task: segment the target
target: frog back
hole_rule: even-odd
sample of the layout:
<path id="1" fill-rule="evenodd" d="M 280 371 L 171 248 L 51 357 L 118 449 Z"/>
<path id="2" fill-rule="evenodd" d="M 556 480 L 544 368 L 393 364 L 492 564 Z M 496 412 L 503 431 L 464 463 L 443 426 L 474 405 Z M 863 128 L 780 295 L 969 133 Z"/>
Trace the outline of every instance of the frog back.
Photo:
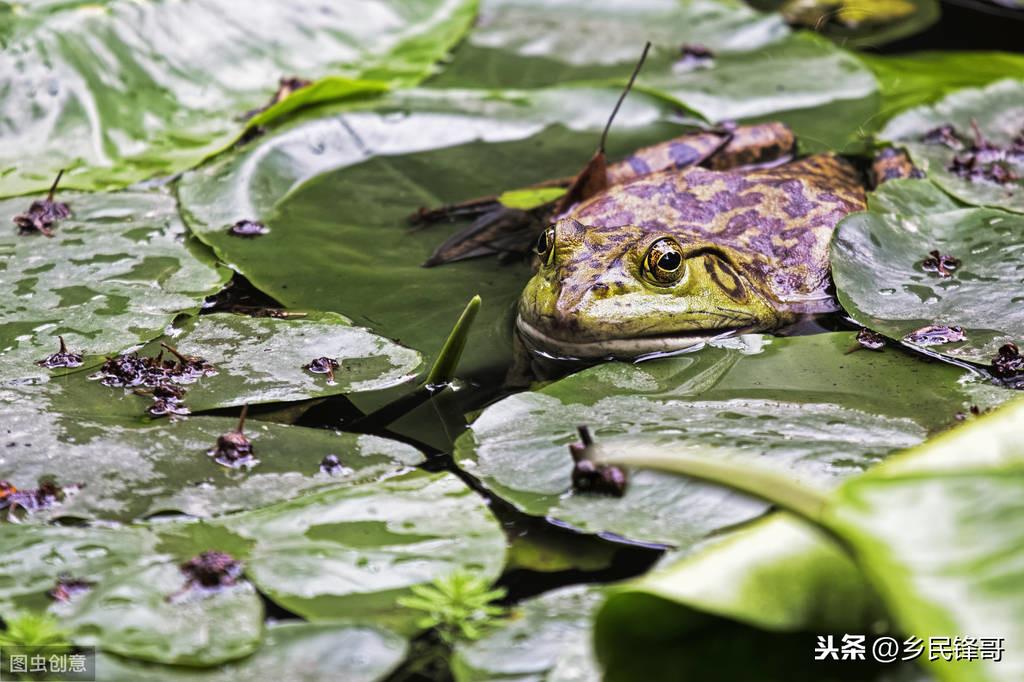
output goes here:
<path id="1" fill-rule="evenodd" d="M 777 304 L 780 310 L 796 313 L 828 312 L 838 307 L 832 295 L 827 246 L 836 224 L 845 214 L 865 209 L 865 192 L 855 169 L 848 162 L 831 154 L 819 154 L 772 168 L 743 171 L 716 171 L 698 167 L 654 173 L 614 187 L 574 207 L 568 216 L 597 231 L 638 231 L 637 237 L 654 231 L 675 237 L 681 244 L 712 244 L 728 251 L 751 283 Z"/>

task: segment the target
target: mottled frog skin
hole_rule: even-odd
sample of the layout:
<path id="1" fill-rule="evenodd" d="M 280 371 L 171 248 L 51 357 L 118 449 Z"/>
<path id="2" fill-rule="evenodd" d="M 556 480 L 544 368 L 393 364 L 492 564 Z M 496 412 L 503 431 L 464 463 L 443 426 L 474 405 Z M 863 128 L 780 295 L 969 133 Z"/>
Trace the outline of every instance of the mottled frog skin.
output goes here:
<path id="1" fill-rule="evenodd" d="M 828 244 L 835 225 L 846 214 L 865 209 L 865 192 L 857 172 L 845 161 L 831 154 L 819 154 L 770 168 L 732 171 L 701 167 L 667 168 L 620 182 L 573 207 L 543 233 L 538 243 L 539 269 L 527 285 L 519 302 L 517 326 L 528 346 L 547 355 L 578 358 L 627 357 L 680 350 L 716 336 L 744 331 L 771 330 L 794 321 L 802 314 L 832 311 L 839 308 L 830 292 Z"/>

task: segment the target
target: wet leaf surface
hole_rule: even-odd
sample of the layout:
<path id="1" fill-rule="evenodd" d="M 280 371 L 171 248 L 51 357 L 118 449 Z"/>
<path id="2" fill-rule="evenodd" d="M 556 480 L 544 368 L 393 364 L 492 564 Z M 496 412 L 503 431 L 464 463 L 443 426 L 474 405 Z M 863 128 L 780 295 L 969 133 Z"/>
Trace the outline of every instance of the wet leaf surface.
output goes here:
<path id="1" fill-rule="evenodd" d="M 203 247 L 189 244 L 172 198 L 158 193 L 64 194 L 74 214 L 61 221 L 52 240 L 39 235 L 19 235 L 11 222 L 11 217 L 27 206 L 28 198 L 0 200 L 0 237 L 0 316 L 5 321 L 0 333 L 0 383 L 39 381 L 52 373 L 34 364 L 56 351 L 60 334 L 74 353 L 93 357 L 114 353 L 157 336 L 180 313 L 198 310 L 204 296 L 214 293 L 227 280 L 226 272 L 212 264 Z"/>
<path id="2" fill-rule="evenodd" d="M 186 175 L 178 193 L 195 234 L 259 287 L 286 305 L 297 308 L 338 310 L 361 324 L 421 352 L 431 361 L 469 298 L 478 293 L 484 302 L 461 366 L 464 374 L 507 362 L 513 304 L 531 271 L 524 262 L 498 266 L 490 258 L 428 269 L 420 267 L 447 235 L 466 224 L 435 226 L 410 233 L 407 217 L 421 207 L 439 206 L 575 173 L 592 153 L 618 90 L 576 88 L 530 92 L 419 91 L 394 97 L 374 109 L 313 111 L 248 148 Z M 683 128 L 664 123 L 667 107 L 634 92 L 618 116 L 609 151 L 612 158 L 620 158 L 630 149 L 681 134 Z M 244 218 L 265 221 L 271 233 L 252 241 L 228 237 L 225 228 Z"/>
<path id="3" fill-rule="evenodd" d="M 220 522 L 224 528 L 253 543 L 247 562 L 247 575 L 271 600 L 307 619 L 353 618 L 387 625 L 409 633 L 418 613 L 396 606 L 396 598 L 409 594 L 410 587 L 459 570 L 471 571 L 493 580 L 504 566 L 505 540 L 502 530 L 481 499 L 452 474 L 416 471 L 402 476 L 374 482 L 333 488 L 274 506 L 229 517 Z"/>
<path id="4" fill-rule="evenodd" d="M 589 532 L 612 534 L 633 540 L 688 546 L 713 531 L 762 514 L 766 505 L 718 488 L 647 471 L 637 471 L 621 499 L 571 491 L 572 459 L 568 450 L 579 424 L 588 424 L 598 442 L 639 439 L 653 443 L 682 442 L 736 447 L 765 464 L 811 484 L 830 485 L 873 464 L 890 451 L 918 443 L 929 431 L 953 424 L 956 412 L 986 393 L 961 382 L 965 372 L 949 365 L 924 361 L 896 351 L 846 353 L 855 342 L 852 332 L 783 339 L 757 336 L 743 337 L 747 346 L 711 348 L 673 358 L 633 365 L 605 363 L 534 391 L 513 395 L 486 409 L 456 443 L 455 462 L 498 495 L 529 514 L 549 517 Z M 994 388 L 989 400 L 1003 400 L 1012 392 Z"/>
<path id="5" fill-rule="evenodd" d="M 308 78 L 334 75 L 326 84 L 303 89 L 259 117 L 257 123 L 324 95 L 357 97 L 377 93 L 389 83 L 408 84 L 421 80 L 472 23 L 476 3 L 469 0 L 365 0 L 356 12 L 326 5 L 312 12 L 303 2 L 258 0 L 247 4 L 243 12 L 226 0 L 159 1 L 140 4 L 126 1 L 29 4 L 11 15 L 4 31 L 5 49 L 0 56 L 0 89 L 6 93 L 0 111 L 5 133 L 0 138 L 0 163 L 5 169 L 4 196 L 46 189 L 59 168 L 69 168 L 64 186 L 82 189 L 116 188 L 156 175 L 166 175 L 188 168 L 232 141 L 244 127 L 237 117 L 265 102 L 274 92 L 279 78 L 299 74 Z"/>
<path id="6" fill-rule="evenodd" d="M 208 516 L 269 505 L 311 491 L 344 483 L 380 479 L 422 462 L 423 456 L 412 447 L 376 436 L 349 434 L 248 420 L 246 431 L 260 463 L 251 471 L 235 470 L 219 465 L 207 453 L 221 434 L 236 427 L 236 419 L 217 417 L 194 417 L 174 422 L 163 420 L 147 425 L 84 415 L 47 415 L 27 406 L 7 405 L 0 407 L 0 477 L 21 488 L 33 488 L 41 477 L 54 476 L 60 484 L 82 484 L 82 488 L 51 508 L 31 515 L 28 520 L 38 522 L 59 516 L 127 521 L 157 513 L 175 511 L 198 516 Z M 337 455 L 341 469 L 334 475 L 319 471 L 321 459 L 330 454 Z"/>
<path id="7" fill-rule="evenodd" d="M 370 626 L 341 623 L 324 623 L 278 622 L 267 625 L 259 650 L 245 659 L 211 670 L 152 665 L 102 653 L 97 658 L 97 679 L 128 679 L 149 682 L 172 680 L 232 681 L 242 679 L 286 679 L 298 682 L 318 682 L 325 679 L 343 679 L 347 682 L 372 682 L 386 677 L 403 659 L 408 646 L 404 639 L 388 631 Z"/>
<path id="8" fill-rule="evenodd" d="M 780 17 L 756 13 L 744 4 L 730 0 L 657 0 L 639 3 L 599 3 L 576 0 L 547 3 L 540 0 L 483 0 L 477 26 L 455 52 L 453 61 L 429 84 L 439 87 L 544 87 L 578 81 L 606 79 L 625 80 L 646 40 L 655 44 L 648 67 L 667 69 L 680 58 L 683 44 L 699 44 L 720 53 L 749 51 L 783 39 L 790 32 Z"/>
<path id="9" fill-rule="evenodd" d="M 994 207 L 1024 213 L 1024 80 L 1002 80 L 982 89 L 964 89 L 953 93 L 933 105 L 908 110 L 893 118 L 879 134 L 881 138 L 906 147 L 916 165 L 927 173 L 928 177 L 952 195 L 969 204 Z M 961 143 L 952 145 L 928 138 L 930 133 L 944 126 L 952 126 Z M 975 146 L 983 146 L 980 154 Z"/>
<path id="10" fill-rule="evenodd" d="M 903 180 L 887 182 L 869 198 L 869 211 L 847 217 L 839 224 L 832 243 L 833 274 L 841 305 L 859 323 L 891 338 L 923 346 L 950 357 L 990 365 L 1002 345 L 1024 339 L 1024 315 L 1021 311 L 1021 259 L 1024 255 L 1024 220 L 1019 215 L 993 209 L 960 207 L 928 181 Z M 961 264 L 944 279 L 922 267 L 921 254 L 930 249 L 957 255 Z M 962 327 L 962 331 L 929 336 L 920 332 L 929 327 Z M 963 340 L 943 343 L 963 335 Z"/>
<path id="11" fill-rule="evenodd" d="M 549 592 L 521 603 L 516 607 L 506 622 L 499 623 L 496 629 L 475 642 L 461 643 L 456 647 L 452 663 L 454 677 L 459 682 L 494 680 L 582 680 L 599 679 L 601 675 L 592 647 L 591 619 L 604 597 L 604 589 L 594 586 L 574 586 Z"/>

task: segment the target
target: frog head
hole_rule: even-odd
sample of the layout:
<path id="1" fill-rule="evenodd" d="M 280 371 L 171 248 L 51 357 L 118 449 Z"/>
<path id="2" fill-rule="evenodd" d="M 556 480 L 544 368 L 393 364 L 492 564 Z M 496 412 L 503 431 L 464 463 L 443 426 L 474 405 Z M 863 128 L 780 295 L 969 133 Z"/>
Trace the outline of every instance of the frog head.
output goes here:
<path id="1" fill-rule="evenodd" d="M 551 356 L 583 358 L 628 357 L 678 351 L 729 333 L 777 327 L 782 317 L 746 273 L 744 254 L 735 248 L 702 241 L 689 241 L 662 231 L 634 226 L 600 227 L 585 226 L 573 219 L 562 219 L 541 234 L 535 248 L 541 266 L 525 288 L 519 300 L 517 326 L 528 347 Z"/>

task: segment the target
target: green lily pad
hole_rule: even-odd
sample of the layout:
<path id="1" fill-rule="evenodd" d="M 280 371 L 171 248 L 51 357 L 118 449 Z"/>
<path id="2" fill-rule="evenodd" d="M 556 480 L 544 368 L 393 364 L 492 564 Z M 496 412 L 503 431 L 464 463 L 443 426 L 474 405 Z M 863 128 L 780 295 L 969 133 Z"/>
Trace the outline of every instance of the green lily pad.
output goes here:
<path id="1" fill-rule="evenodd" d="M 498 576 L 504 564 L 506 538 L 482 499 L 452 474 L 416 471 L 386 480 L 333 488 L 263 509 L 227 517 L 217 524 L 254 543 L 246 563 L 246 574 L 272 601 L 309 620 L 351 618 L 413 632 L 419 613 L 396 606 L 396 598 L 409 594 L 409 588 L 459 570 L 473 571 L 491 580 Z"/>
<path id="2" fill-rule="evenodd" d="M 279 77 L 346 77 L 299 94 L 276 114 L 306 101 L 342 94 L 352 97 L 374 95 L 390 83 L 406 85 L 420 81 L 471 25 L 477 8 L 475 0 L 367 0 L 355 12 L 327 5 L 313 10 L 298 0 L 255 0 L 242 8 L 226 0 L 93 3 L 80 0 L 66 3 L 29 3 L 10 15 L 0 59 L 0 91 L 5 92 L 0 114 L 5 123 L 0 154 L 0 167 L 4 167 L 4 196 L 45 189 L 59 168 L 69 168 L 65 186 L 83 189 L 116 188 L 156 175 L 166 175 L 188 168 L 232 141 L 244 127 L 238 117 L 271 98 Z"/>
<path id="3" fill-rule="evenodd" d="M 226 280 L 227 272 L 211 264 L 211 258 L 184 242 L 185 230 L 172 197 L 157 193 L 129 192 L 105 194 L 58 194 L 57 200 L 68 203 L 73 216 L 56 223 L 52 240 L 38 233 L 20 235 L 12 224 L 12 217 L 29 209 L 30 198 L 0 200 L 0 272 L 0 315 L 5 321 L 0 336 L 0 383 L 40 381 L 52 373 L 33 364 L 58 350 L 57 335 L 63 335 L 70 350 L 88 355 L 113 354 L 158 335 L 179 313 L 197 311 L 204 297 L 217 291 Z"/>
<path id="4" fill-rule="evenodd" d="M 463 374 L 506 363 L 510 349 L 512 304 L 531 273 L 525 262 L 497 267 L 491 258 L 426 269 L 420 266 L 457 226 L 439 225 L 410 233 L 407 217 L 421 207 L 456 202 L 576 173 L 589 157 L 618 95 L 617 89 L 570 88 L 529 92 L 419 91 L 393 96 L 376 108 L 311 111 L 245 149 L 185 175 L 178 191 L 189 225 L 199 237 L 261 289 L 291 308 L 341 311 L 356 322 L 433 358 L 468 299 L 479 293 L 484 301 L 461 366 Z M 665 123 L 670 108 L 641 94 L 628 99 L 619 115 L 609 153 L 619 158 L 635 147 L 677 136 L 681 128 Z M 241 219 L 257 219 L 269 226 L 269 234 L 249 241 L 229 236 L 226 228 Z"/>
<path id="5" fill-rule="evenodd" d="M 1024 71 L 1024 56 L 1005 52 L 964 51 L 937 51 L 915 53 L 904 55 L 877 55 L 869 53 L 858 54 L 858 58 L 872 71 L 879 83 L 882 99 L 882 119 L 916 106 L 931 103 L 961 88 L 985 86 L 995 81 L 1016 76 Z"/>
<path id="6" fill-rule="evenodd" d="M 242 679 L 285 679 L 297 682 L 320 682 L 325 679 L 343 679 L 347 682 L 371 682 L 385 678 L 404 660 L 408 647 L 406 640 L 388 631 L 374 627 L 339 623 L 304 623 L 295 621 L 272 623 L 267 626 L 259 649 L 247 658 L 210 669 L 184 668 L 147 664 L 100 652 L 96 661 L 97 678 L 102 680 L 129 679 L 141 682 L 164 682 L 168 680 L 201 680 L 205 682 L 227 682 Z"/>
<path id="7" fill-rule="evenodd" d="M 880 138 L 905 147 L 916 165 L 926 172 L 931 179 L 952 195 L 969 204 L 1001 208 L 1024 213 L 1024 153 L 1007 154 L 1001 164 L 1013 176 L 1001 181 L 985 178 L 963 177 L 953 171 L 954 158 L 969 156 L 969 146 L 976 138 L 972 130 L 972 121 L 989 142 L 1005 148 L 1024 133 L 1024 80 L 1006 79 L 980 89 L 973 88 L 956 91 L 933 105 L 918 107 L 894 117 L 879 134 Z M 944 125 L 952 125 L 963 140 L 964 151 L 939 142 L 924 141 L 926 134 Z"/>
<path id="8" fill-rule="evenodd" d="M 439 87 L 546 87 L 573 82 L 627 77 L 647 40 L 654 43 L 647 68 L 666 68 L 680 58 L 680 46 L 699 44 L 718 52 L 737 52 L 753 50 L 784 38 L 790 31 L 779 16 L 759 13 L 734 0 L 662 0 L 628 3 L 596 3 L 585 0 L 564 0 L 554 3 L 537 0 L 483 0 L 477 26 L 455 51 L 453 60 L 430 84 Z"/>
<path id="9" fill-rule="evenodd" d="M 878 84 L 869 70 L 853 55 L 814 35 L 800 33 L 756 51 L 721 55 L 711 68 L 684 71 L 644 72 L 638 80 L 638 86 L 648 92 L 661 95 L 711 121 L 737 120 L 750 121 L 779 120 L 789 124 L 797 135 L 802 152 L 845 149 L 860 141 L 861 126 L 876 114 L 879 105 Z"/>
<path id="10" fill-rule="evenodd" d="M 243 581 L 209 595 L 183 595 L 179 598 L 172 597 L 183 590 L 186 579 L 179 567 L 171 564 L 161 564 L 110 575 L 71 604 L 65 621 L 73 630 L 76 643 L 135 658 L 171 664 L 211 665 L 240 658 L 252 653 L 259 647 L 263 628 L 263 604 L 250 583 Z"/>
<path id="11" fill-rule="evenodd" d="M 310 312 L 301 317 L 288 319 L 260 318 L 228 314 L 202 315 L 193 320 L 166 342 L 183 354 L 200 356 L 214 365 L 217 372 L 188 386 L 185 402 L 192 411 L 248 404 L 294 401 L 337 394 L 377 391 L 406 383 L 415 377 L 422 362 L 419 354 L 352 324 L 339 314 Z M 325 373 L 313 373 L 304 367 L 321 356 L 336 360 L 340 366 L 333 371 L 334 381 Z"/>
<path id="12" fill-rule="evenodd" d="M 631 441 L 731 445 L 773 467 L 819 485 L 834 485 L 837 480 L 863 470 L 894 449 L 917 444 L 929 430 L 953 424 L 955 412 L 977 399 L 963 384 L 963 371 L 951 366 L 922 361 L 895 350 L 847 352 L 855 343 L 853 333 L 836 333 L 784 339 L 757 336 L 741 337 L 735 348 L 709 347 L 695 353 L 634 365 L 605 363 L 534 391 L 510 396 L 486 409 L 456 444 L 455 463 L 527 514 L 550 517 L 583 531 L 621 536 L 631 540 L 688 546 L 715 530 L 761 515 L 766 505 L 717 488 L 652 472 L 640 472 L 631 480 L 624 497 L 616 498 L 571 491 L 572 461 L 566 445 L 576 440 L 575 426 L 587 423 L 599 442 Z"/>
<path id="13" fill-rule="evenodd" d="M 400 473 L 424 460 L 422 454 L 410 446 L 377 436 L 348 434 L 249 420 L 245 430 L 259 462 L 251 471 L 225 468 L 207 454 L 222 434 L 234 430 L 237 420 L 217 417 L 195 417 L 173 422 L 164 420 L 145 425 L 92 416 L 47 414 L 26 406 L 0 406 L 0 417 L 5 426 L 4 448 L 0 450 L 0 477 L 20 488 L 33 488 L 41 477 L 52 476 L 61 484 L 82 484 L 82 488 L 51 509 L 33 513 L 28 519 L 36 521 L 65 516 L 78 518 L 129 521 L 162 512 L 179 512 L 202 517 L 266 506 L 314 490 L 345 483 L 371 481 Z M 339 459 L 340 470 L 333 474 L 320 471 L 321 460 L 332 453 Z"/>
<path id="14" fill-rule="evenodd" d="M 841 304 L 857 322 L 894 339 L 905 339 L 909 333 L 929 325 L 962 326 L 966 340 L 927 346 L 927 350 L 958 359 L 989 364 L 1002 344 L 1024 339 L 1024 314 L 1021 310 L 1020 258 L 1024 251 L 1024 216 L 993 209 L 958 207 L 929 182 L 909 180 L 886 183 L 869 198 L 869 211 L 848 216 L 838 226 L 832 242 L 833 275 Z M 923 270 L 922 264 L 932 250 L 960 259 L 960 265 L 947 277 Z"/>
<path id="15" fill-rule="evenodd" d="M 497 680 L 596 680 L 601 678 L 591 640 L 592 618 L 604 596 L 603 588 L 590 586 L 574 586 L 553 591 L 520 603 L 509 618 L 478 641 L 459 643 L 455 648 L 451 664 L 456 682 Z"/>

